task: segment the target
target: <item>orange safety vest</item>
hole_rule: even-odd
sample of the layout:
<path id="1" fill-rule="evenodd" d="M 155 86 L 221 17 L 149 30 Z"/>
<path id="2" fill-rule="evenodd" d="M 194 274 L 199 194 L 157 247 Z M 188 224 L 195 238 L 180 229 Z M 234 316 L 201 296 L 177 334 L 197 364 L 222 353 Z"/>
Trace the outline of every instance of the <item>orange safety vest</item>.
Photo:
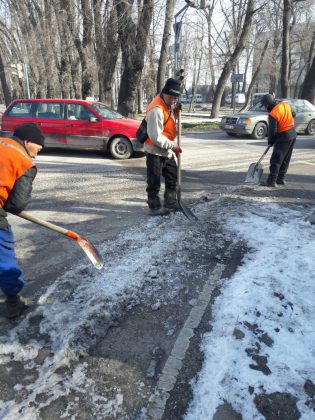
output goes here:
<path id="1" fill-rule="evenodd" d="M 290 130 L 294 127 L 294 119 L 292 113 L 292 111 L 290 105 L 286 102 L 281 102 L 275 106 L 269 114 L 271 116 L 277 121 L 277 133 L 279 133 Z"/>
<path id="2" fill-rule="evenodd" d="M 7 200 L 12 190 L 17 179 L 19 179 L 28 170 L 32 167 L 36 167 L 32 159 L 21 145 L 12 139 L 8 138 L 0 138 L 0 208 L 2 208 Z"/>
<path id="3" fill-rule="evenodd" d="M 170 115 L 170 111 L 159 95 L 157 95 L 152 101 L 149 105 L 146 111 L 146 115 L 151 109 L 155 107 L 159 107 L 162 110 L 164 118 L 164 128 L 162 134 L 170 140 L 173 142 L 177 134 L 176 125 L 174 120 L 171 115 L 170 119 L 169 117 Z M 149 145 L 154 143 L 148 138 L 145 143 Z M 165 124 L 166 120 L 168 122 Z"/>

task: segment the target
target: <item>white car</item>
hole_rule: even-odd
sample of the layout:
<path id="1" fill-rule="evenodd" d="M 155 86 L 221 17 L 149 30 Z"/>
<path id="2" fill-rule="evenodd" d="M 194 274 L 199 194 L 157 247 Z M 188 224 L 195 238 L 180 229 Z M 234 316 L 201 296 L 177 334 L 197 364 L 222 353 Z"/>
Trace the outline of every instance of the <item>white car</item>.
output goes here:
<path id="1" fill-rule="evenodd" d="M 261 139 L 268 135 L 268 113 L 265 107 L 259 102 L 247 111 L 229 115 L 222 117 L 219 127 L 230 136 L 245 135 L 249 135 L 255 139 Z M 294 121 L 295 121 L 295 128 L 297 132 L 303 132 L 309 135 L 315 135 L 315 106 L 306 100 L 300 99 L 278 99 L 275 101 L 280 102 L 285 101 L 290 103 L 296 114 Z"/>

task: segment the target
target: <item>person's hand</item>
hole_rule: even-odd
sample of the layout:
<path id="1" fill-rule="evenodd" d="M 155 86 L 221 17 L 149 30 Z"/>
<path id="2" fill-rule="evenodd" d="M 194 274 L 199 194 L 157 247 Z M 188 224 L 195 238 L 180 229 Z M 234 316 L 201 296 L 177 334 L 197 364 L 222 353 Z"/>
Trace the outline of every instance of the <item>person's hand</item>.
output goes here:
<path id="1" fill-rule="evenodd" d="M 177 102 L 174 107 L 174 110 L 177 111 L 177 112 L 182 110 L 182 106 L 181 102 Z"/>
<path id="2" fill-rule="evenodd" d="M 178 146 L 177 147 L 173 149 L 174 154 L 175 152 L 176 157 L 178 157 L 178 155 L 182 153 L 182 149 Z"/>
<path id="3" fill-rule="evenodd" d="M 274 145 L 274 141 L 269 140 L 268 142 L 268 146 L 272 147 Z"/>

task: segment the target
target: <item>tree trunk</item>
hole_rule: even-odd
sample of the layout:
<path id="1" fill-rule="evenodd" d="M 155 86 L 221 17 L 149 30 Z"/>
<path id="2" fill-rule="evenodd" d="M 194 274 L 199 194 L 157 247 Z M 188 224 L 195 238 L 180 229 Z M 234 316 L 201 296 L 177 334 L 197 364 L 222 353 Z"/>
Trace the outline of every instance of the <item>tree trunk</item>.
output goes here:
<path id="1" fill-rule="evenodd" d="M 245 46 L 245 43 L 249 34 L 252 23 L 254 11 L 254 0 L 248 0 L 245 18 L 242 30 L 240 37 L 232 54 L 229 60 L 225 64 L 217 85 L 216 91 L 215 92 L 213 104 L 211 112 L 211 117 L 214 118 L 218 117 L 220 106 L 221 100 L 223 95 L 225 86 L 230 75 L 232 71 L 235 66 L 238 59 Z"/>
<path id="2" fill-rule="evenodd" d="M 166 7 L 164 27 L 161 49 L 159 60 L 157 76 L 157 92 L 161 91 L 165 83 L 165 77 L 167 65 L 169 54 L 169 48 L 171 36 L 171 32 L 172 24 L 173 17 L 176 0 L 167 0 Z"/>
<path id="3" fill-rule="evenodd" d="M 315 76 L 314 78 L 315 70 L 315 57 L 314 55 L 313 60 L 311 66 L 307 74 L 306 75 L 302 88 L 300 97 L 307 100 L 313 104 L 315 104 Z"/>
<path id="4" fill-rule="evenodd" d="M 0 78 L 2 90 L 4 98 L 5 104 L 7 106 L 11 103 L 11 99 L 10 90 L 7 81 L 6 77 L 5 68 L 1 52 L 0 53 Z"/>
<path id="5" fill-rule="evenodd" d="M 289 44 L 290 40 L 290 25 L 292 0 L 284 0 L 283 17 L 283 21 L 282 44 L 282 49 L 281 72 L 280 78 L 281 94 L 281 98 L 287 98 L 290 96 L 289 83 L 289 67 L 290 59 L 289 54 L 290 48 Z"/>
<path id="6" fill-rule="evenodd" d="M 122 55 L 123 71 L 121 79 L 118 102 L 118 112 L 127 117 L 134 117 L 136 113 L 136 102 L 137 90 L 141 81 L 141 76 L 144 64 L 144 59 L 147 43 L 147 39 L 151 22 L 153 10 L 153 0 L 144 0 L 142 8 L 140 8 L 138 24 L 134 23 L 132 15 L 132 5 L 133 0 L 126 0 L 124 3 L 119 0 L 114 0 L 118 16 L 119 36 L 121 47 Z"/>

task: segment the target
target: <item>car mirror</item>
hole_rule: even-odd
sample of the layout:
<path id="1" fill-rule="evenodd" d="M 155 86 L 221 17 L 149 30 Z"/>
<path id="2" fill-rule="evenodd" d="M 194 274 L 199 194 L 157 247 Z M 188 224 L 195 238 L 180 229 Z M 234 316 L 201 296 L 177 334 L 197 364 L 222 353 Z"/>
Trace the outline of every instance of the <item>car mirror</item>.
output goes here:
<path id="1" fill-rule="evenodd" d="M 100 120 L 96 117 L 90 117 L 89 120 L 91 122 L 97 122 Z"/>

